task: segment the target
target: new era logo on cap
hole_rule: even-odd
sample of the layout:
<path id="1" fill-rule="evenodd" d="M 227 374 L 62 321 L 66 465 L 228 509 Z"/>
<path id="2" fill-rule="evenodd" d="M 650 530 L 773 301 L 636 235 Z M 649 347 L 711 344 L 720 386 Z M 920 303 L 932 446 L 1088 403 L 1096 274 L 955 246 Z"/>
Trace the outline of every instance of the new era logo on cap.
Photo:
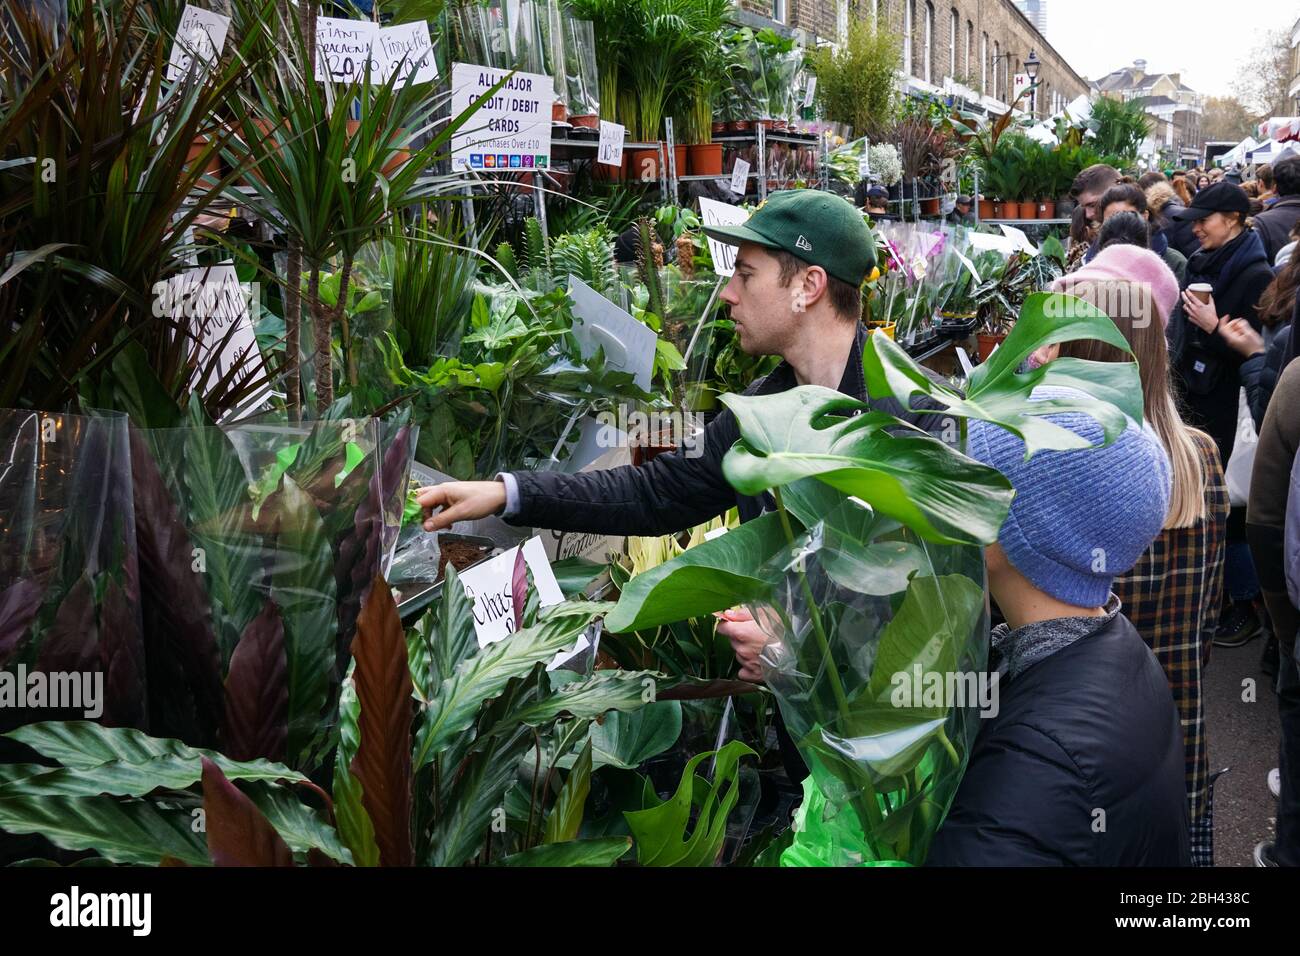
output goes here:
<path id="1" fill-rule="evenodd" d="M 808 240 L 803 235 L 799 235 L 795 244 L 797 248 L 802 249 L 809 252 L 813 251 L 812 247 Z"/>

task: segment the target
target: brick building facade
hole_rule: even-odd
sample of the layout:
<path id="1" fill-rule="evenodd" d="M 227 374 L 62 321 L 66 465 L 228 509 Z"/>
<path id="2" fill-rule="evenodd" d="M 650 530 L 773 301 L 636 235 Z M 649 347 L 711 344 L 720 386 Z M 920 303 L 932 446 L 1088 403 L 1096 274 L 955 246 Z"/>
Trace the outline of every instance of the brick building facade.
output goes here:
<path id="1" fill-rule="evenodd" d="M 740 0 L 741 8 L 757 20 L 773 21 L 791 30 L 804 31 L 808 45 L 821 41 L 837 42 L 843 35 L 849 18 L 882 17 L 903 37 L 903 69 L 909 89 L 934 92 L 956 92 L 990 109 L 1003 112 L 1014 97 L 1014 76 L 1024 72 L 1024 61 L 1032 50 L 1041 62 L 1038 87 L 1033 104 L 1035 115 L 1049 116 L 1079 96 L 1089 94 L 1089 84 L 1054 49 L 1012 0 Z M 1028 97 L 1019 104 L 1028 110 Z"/>

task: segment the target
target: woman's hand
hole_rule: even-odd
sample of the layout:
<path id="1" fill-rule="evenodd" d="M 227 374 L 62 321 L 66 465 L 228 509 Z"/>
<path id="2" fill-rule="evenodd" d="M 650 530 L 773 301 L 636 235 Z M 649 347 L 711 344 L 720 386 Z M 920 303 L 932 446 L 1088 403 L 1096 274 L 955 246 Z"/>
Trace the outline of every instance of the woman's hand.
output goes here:
<path id="1" fill-rule="evenodd" d="M 1246 319 L 1231 319 L 1219 325 L 1218 332 L 1236 352 L 1247 358 L 1265 351 L 1264 339 L 1259 335 Z"/>
<path id="2" fill-rule="evenodd" d="M 1221 323 L 1212 295 L 1208 302 L 1204 302 L 1184 289 L 1182 295 L 1182 301 L 1185 315 L 1196 325 L 1203 330 L 1209 333 L 1215 332 Z"/>

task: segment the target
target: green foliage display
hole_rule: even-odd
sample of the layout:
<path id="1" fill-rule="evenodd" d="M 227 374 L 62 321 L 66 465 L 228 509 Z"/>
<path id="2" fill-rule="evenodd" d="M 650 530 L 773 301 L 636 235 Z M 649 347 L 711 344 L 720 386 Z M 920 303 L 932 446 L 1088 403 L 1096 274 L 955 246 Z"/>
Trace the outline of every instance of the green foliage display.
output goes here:
<path id="1" fill-rule="evenodd" d="M 816 96 L 828 119 L 851 125 L 856 135 L 879 139 L 888 128 L 889 119 L 894 115 L 898 98 L 896 73 L 901 63 L 901 40 L 885 26 L 872 19 L 855 19 L 850 22 L 848 37 L 839 50 L 823 46 L 810 55 L 810 64 L 817 78 Z"/>

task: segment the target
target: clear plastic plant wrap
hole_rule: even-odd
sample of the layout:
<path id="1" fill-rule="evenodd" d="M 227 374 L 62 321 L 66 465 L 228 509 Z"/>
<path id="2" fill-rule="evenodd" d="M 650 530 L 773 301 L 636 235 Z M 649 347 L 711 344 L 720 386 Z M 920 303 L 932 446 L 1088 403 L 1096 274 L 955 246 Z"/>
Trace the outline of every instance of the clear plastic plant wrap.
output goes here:
<path id="1" fill-rule="evenodd" d="M 140 574 L 135 543 L 136 532 L 127 419 L 121 415 L 94 417 L 37 411 L 0 409 L 0 669 L 101 675 L 103 720 L 122 726 L 145 725 L 145 660 L 140 617 Z M 54 715 L 54 711 L 12 705 L 0 707 L 0 731 Z M 77 717 L 95 709 L 88 700 Z"/>
<path id="2" fill-rule="evenodd" d="M 937 547 L 849 498 L 801 535 L 762 572 L 773 584 L 772 600 L 751 602 L 751 611 L 773 640 L 761 655 L 766 683 L 779 703 L 787 727 L 810 771 L 802 824 L 782 860 L 795 865 L 846 865 L 924 861 L 930 842 L 950 804 L 977 732 L 979 706 L 992 706 L 985 669 L 987 624 L 982 556 L 978 548 Z"/>
<path id="3" fill-rule="evenodd" d="M 594 24 L 589 20 L 582 20 L 566 14 L 563 19 L 565 58 L 565 87 L 568 109 L 571 117 L 599 117 L 601 103 Z"/>

